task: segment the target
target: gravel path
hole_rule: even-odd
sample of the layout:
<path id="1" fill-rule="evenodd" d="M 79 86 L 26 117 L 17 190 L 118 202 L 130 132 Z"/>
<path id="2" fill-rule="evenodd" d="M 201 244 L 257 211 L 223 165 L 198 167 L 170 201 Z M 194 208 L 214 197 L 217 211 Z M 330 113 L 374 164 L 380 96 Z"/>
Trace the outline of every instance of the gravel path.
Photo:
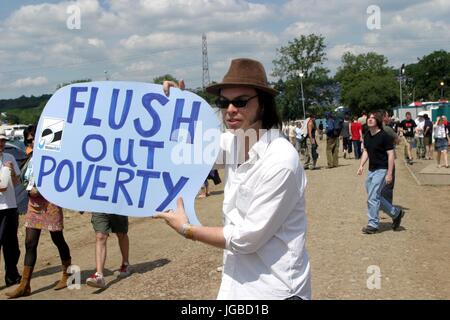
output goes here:
<path id="1" fill-rule="evenodd" d="M 366 194 L 364 188 L 364 178 L 356 176 L 358 161 L 340 158 L 340 167 L 333 169 L 325 169 L 325 142 L 320 140 L 319 170 L 308 171 L 307 204 L 308 227 L 307 244 L 312 266 L 313 299 L 450 299 L 450 278 L 448 274 L 450 263 L 450 186 L 418 186 L 406 169 L 402 158 L 397 160 L 397 179 L 394 198 L 394 202 L 407 210 L 400 232 L 390 230 L 391 219 L 381 213 L 381 232 L 374 235 L 363 235 L 360 230 L 367 223 L 366 212 Z M 65 214 L 65 236 L 72 252 L 73 262 L 81 268 L 82 285 L 80 289 L 56 291 L 52 289 L 60 274 L 58 254 L 47 233 L 43 233 L 38 251 L 38 259 L 31 285 L 33 294 L 25 299 L 215 299 L 220 283 L 220 274 L 217 270 L 222 261 L 222 251 L 199 243 L 185 240 L 170 230 L 162 221 L 145 218 L 130 218 L 130 258 L 134 272 L 129 278 L 119 280 L 116 276 L 121 259 L 115 235 L 109 238 L 106 277 L 108 284 L 107 289 L 100 290 L 86 286 L 85 279 L 94 272 L 94 234 L 91 226 L 89 212 L 82 215 L 67 210 Z M 210 197 L 196 200 L 197 213 L 203 224 L 211 226 L 221 225 L 221 208 L 223 185 L 218 185 Z M 375 284 L 372 273 L 368 274 L 368 267 L 370 272 L 379 268 L 381 275 L 379 289 L 369 289 L 366 281 Z M 23 244 L 24 230 L 22 223 L 19 232 L 22 253 L 20 264 L 25 250 Z M 4 299 L 5 288 L 0 285 L 0 299 Z M 0 276 L 3 280 L 3 263 L 1 263 Z"/>

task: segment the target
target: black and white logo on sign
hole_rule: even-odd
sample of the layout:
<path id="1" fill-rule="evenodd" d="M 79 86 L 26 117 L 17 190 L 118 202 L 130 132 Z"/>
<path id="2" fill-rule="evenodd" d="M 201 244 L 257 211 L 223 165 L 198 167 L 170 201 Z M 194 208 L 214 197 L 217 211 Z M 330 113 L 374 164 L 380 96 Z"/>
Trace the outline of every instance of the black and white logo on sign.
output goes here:
<path id="1" fill-rule="evenodd" d="M 38 148 L 42 150 L 60 151 L 61 145 L 62 135 L 64 127 L 64 120 L 61 119 L 45 118 L 43 120 L 43 129 L 39 141 Z"/>

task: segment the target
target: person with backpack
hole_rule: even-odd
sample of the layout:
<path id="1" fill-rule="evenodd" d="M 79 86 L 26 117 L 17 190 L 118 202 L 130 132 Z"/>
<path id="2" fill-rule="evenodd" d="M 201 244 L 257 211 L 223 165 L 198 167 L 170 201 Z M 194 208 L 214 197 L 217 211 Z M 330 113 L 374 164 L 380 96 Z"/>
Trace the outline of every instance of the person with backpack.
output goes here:
<path id="1" fill-rule="evenodd" d="M 330 169 L 338 166 L 339 141 L 339 137 L 342 130 L 342 122 L 338 117 L 334 117 L 331 113 L 326 113 L 327 121 L 327 127 L 326 131 L 327 139 L 327 160 L 328 168 Z"/>

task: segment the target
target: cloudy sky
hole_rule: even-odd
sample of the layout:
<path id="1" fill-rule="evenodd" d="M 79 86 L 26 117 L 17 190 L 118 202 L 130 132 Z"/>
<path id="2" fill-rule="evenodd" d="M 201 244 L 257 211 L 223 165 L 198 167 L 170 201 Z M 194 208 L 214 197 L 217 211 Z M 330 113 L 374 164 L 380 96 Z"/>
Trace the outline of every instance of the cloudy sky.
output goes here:
<path id="1" fill-rule="evenodd" d="M 58 0 L 37 1 L 29 0 L 0 0 L 0 98 L 13 98 L 23 95 L 37 95 L 54 92 L 57 84 L 77 79 L 104 80 L 107 75 L 111 80 L 130 80 L 151 82 L 154 77 L 167 73 L 186 80 L 188 87 L 193 88 L 202 86 L 202 32 L 207 34 L 210 76 L 211 80 L 219 81 L 226 71 L 231 59 L 238 57 L 251 57 L 262 61 L 268 72 L 272 71 L 272 61 L 276 56 L 276 49 L 302 34 L 319 33 L 325 36 L 327 47 L 327 67 L 334 73 L 344 52 L 362 53 L 373 51 L 386 55 L 393 66 L 415 62 L 417 58 L 439 49 L 450 50 L 450 0 L 251 0 L 93 0 L 64 1 Z M 373 11 L 367 12 L 373 4 L 380 9 L 380 29 L 368 29 L 367 22 L 373 21 Z M 80 14 L 80 25 L 77 29 L 77 10 Z"/>

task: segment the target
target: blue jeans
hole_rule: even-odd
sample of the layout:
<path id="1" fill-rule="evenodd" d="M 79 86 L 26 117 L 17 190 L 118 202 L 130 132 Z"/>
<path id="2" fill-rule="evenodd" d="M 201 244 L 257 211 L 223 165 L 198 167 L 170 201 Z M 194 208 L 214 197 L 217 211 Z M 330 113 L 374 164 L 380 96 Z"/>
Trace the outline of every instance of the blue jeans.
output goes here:
<path id="1" fill-rule="evenodd" d="M 355 157 L 355 159 L 360 159 L 362 155 L 361 146 L 361 141 L 351 141 L 353 142 L 353 146 Z"/>
<path id="2" fill-rule="evenodd" d="M 383 211 L 394 219 L 400 214 L 400 210 L 394 206 L 381 195 L 382 190 L 385 185 L 385 178 L 387 173 L 387 169 L 379 169 L 374 171 L 369 171 L 366 181 L 366 190 L 368 194 L 368 226 L 378 229 L 379 223 L 379 209 L 381 208 Z"/>
<path id="3" fill-rule="evenodd" d="M 395 168 L 395 164 L 394 166 L 392 176 L 392 183 L 388 185 L 389 184 L 385 184 L 381 192 L 381 196 L 385 198 L 388 202 L 392 204 L 393 202 L 393 194 L 395 183 L 395 173 L 396 175 Z"/>

